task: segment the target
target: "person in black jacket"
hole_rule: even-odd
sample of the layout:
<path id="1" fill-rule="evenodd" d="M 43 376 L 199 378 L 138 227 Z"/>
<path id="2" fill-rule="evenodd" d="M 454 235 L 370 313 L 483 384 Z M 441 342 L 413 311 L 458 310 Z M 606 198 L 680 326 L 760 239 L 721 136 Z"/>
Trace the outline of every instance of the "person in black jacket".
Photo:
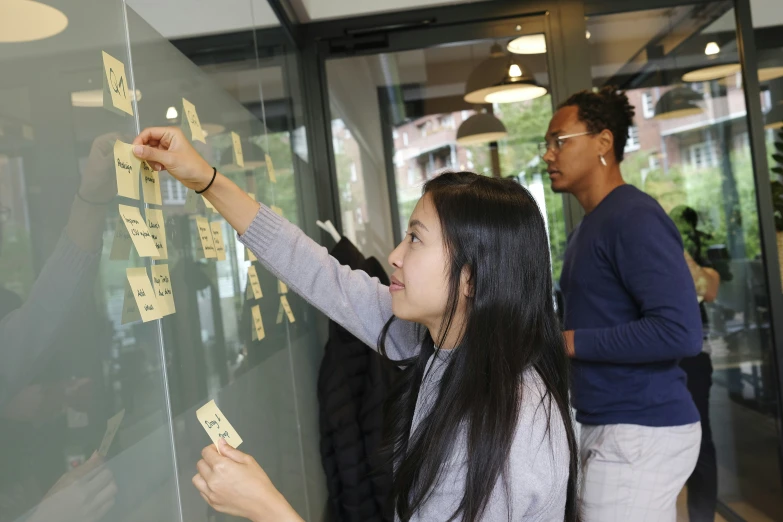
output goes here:
<path id="1" fill-rule="evenodd" d="M 318 386 L 322 462 L 326 474 L 329 497 L 329 519 L 333 521 L 350 522 L 393 521 L 393 512 L 387 504 L 392 482 L 392 470 L 388 459 L 379 453 L 383 430 L 384 404 L 399 370 L 335 322 L 330 321 L 330 333 L 319 373 Z M 387 286 L 390 280 L 379 262 L 373 257 L 366 259 L 350 241 L 343 236 L 330 253 L 341 263 L 355 269 L 361 269 Z"/>

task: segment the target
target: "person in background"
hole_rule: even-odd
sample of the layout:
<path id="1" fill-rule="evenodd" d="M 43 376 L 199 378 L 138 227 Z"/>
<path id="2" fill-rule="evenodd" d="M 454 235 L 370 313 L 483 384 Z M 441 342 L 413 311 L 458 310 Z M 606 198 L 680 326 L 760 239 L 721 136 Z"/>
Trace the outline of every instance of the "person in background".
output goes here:
<path id="1" fill-rule="evenodd" d="M 685 248 L 685 257 L 696 288 L 704 333 L 703 350 L 696 356 L 683 359 L 680 363 L 681 368 L 687 373 L 688 388 L 701 417 L 702 440 L 696 467 L 687 482 L 688 510 L 690 522 L 713 522 L 715 515 L 718 485 L 716 453 L 711 430 L 709 412 L 709 399 L 713 369 L 709 346 L 708 318 L 704 304 L 712 302 L 717 298 L 721 277 L 720 273 L 711 266 L 703 251 L 704 247 L 703 240 L 708 239 L 707 235 L 697 229 L 698 215 L 694 209 L 686 206 L 677 206 L 669 214 L 680 232 Z"/>
<path id="2" fill-rule="evenodd" d="M 300 230 L 255 200 L 202 159 L 178 128 L 150 128 L 134 139 L 134 153 L 160 170 L 164 168 L 187 187 L 201 192 L 237 231 L 262 264 L 290 288 L 365 343 L 405 368 L 390 416 L 395 470 L 392 491 L 394 514 L 401 522 L 449 520 L 496 522 L 512 520 L 576 522 L 577 452 L 568 397 L 568 360 L 554 309 L 546 227 L 534 198 L 519 184 L 466 172 L 445 173 L 428 181 L 411 217 L 404 241 L 388 256 L 394 270 L 389 288 L 365 273 L 342 265 Z M 221 438 L 220 455 L 213 444 L 204 449 L 192 482 L 206 501 L 217 510 L 257 521 L 301 521 L 252 456 L 230 447 Z"/>
<path id="3" fill-rule="evenodd" d="M 701 352 L 702 329 L 695 289 L 683 253 L 683 244 L 675 225 L 653 198 L 624 182 L 620 168 L 634 112 L 625 94 L 609 86 L 597 92 L 583 91 L 572 96 L 557 110 L 550 123 L 542 149 L 553 191 L 573 194 L 583 208 L 586 216 L 569 237 L 560 282 L 564 300 L 564 333 L 567 349 L 573 360 L 571 394 L 580 424 L 582 481 L 580 500 L 585 519 L 590 522 L 675 521 L 676 497 L 697 463 L 701 437 L 699 415 L 687 387 L 685 374 L 678 361 Z"/>

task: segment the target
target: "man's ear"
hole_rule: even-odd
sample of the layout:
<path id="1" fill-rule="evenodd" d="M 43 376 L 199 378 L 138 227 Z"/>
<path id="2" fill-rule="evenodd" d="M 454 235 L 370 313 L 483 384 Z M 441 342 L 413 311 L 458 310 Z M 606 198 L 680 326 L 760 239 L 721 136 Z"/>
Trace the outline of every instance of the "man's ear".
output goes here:
<path id="1" fill-rule="evenodd" d="M 600 155 L 608 158 L 615 159 L 614 152 L 614 137 L 611 131 L 605 129 L 597 135 L 598 141 L 599 156 Z"/>

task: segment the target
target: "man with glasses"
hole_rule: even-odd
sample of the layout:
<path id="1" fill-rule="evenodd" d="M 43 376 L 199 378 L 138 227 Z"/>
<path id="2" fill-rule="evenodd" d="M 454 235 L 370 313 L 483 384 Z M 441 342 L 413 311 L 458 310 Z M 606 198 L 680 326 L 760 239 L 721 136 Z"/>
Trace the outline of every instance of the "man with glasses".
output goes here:
<path id="1" fill-rule="evenodd" d="M 683 244 L 676 226 L 654 199 L 623 181 L 620 167 L 634 111 L 625 94 L 609 87 L 597 92 L 582 91 L 568 99 L 553 116 L 541 150 L 554 191 L 571 193 L 585 210 L 585 217 L 569 237 L 560 284 L 563 296 L 566 348 L 573 359 L 572 398 L 581 427 L 581 505 L 586 522 L 671 521 L 676 520 L 676 497 L 695 467 L 701 438 L 698 412 L 686 385 L 686 377 L 677 361 L 700 353 L 702 345 L 701 321 L 694 284 L 683 255 Z"/>

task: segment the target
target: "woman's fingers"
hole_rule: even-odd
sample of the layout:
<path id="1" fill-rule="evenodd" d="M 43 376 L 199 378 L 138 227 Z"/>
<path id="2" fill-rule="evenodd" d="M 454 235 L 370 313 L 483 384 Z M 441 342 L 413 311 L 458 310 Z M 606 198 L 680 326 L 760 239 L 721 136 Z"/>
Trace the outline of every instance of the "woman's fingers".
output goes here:
<path id="1" fill-rule="evenodd" d="M 222 437 L 219 441 L 220 447 L 220 452 L 223 456 L 228 458 L 232 460 L 237 463 L 243 464 L 247 462 L 248 455 L 239 450 L 234 448 L 228 444 Z"/>
<path id="2" fill-rule="evenodd" d="M 197 465 L 197 469 L 200 475 L 207 480 L 211 477 L 213 472 L 212 467 L 203 459 L 198 461 Z"/>
<path id="3" fill-rule="evenodd" d="M 155 147 L 166 139 L 170 140 L 171 128 L 167 127 L 150 127 L 144 129 L 133 141 L 132 145 L 152 145 L 153 142 Z M 166 148 L 168 148 L 168 143 L 166 143 Z"/>
<path id="4" fill-rule="evenodd" d="M 192 483 L 200 493 L 204 496 L 205 495 L 207 496 L 212 492 L 203 476 L 198 472 L 192 479 Z"/>
<path id="5" fill-rule="evenodd" d="M 167 150 L 160 148 L 141 145 L 134 145 L 133 152 L 138 158 L 145 160 L 152 164 L 154 163 L 158 167 L 154 170 L 162 170 L 162 168 L 168 170 L 174 166 L 174 155 Z"/>

